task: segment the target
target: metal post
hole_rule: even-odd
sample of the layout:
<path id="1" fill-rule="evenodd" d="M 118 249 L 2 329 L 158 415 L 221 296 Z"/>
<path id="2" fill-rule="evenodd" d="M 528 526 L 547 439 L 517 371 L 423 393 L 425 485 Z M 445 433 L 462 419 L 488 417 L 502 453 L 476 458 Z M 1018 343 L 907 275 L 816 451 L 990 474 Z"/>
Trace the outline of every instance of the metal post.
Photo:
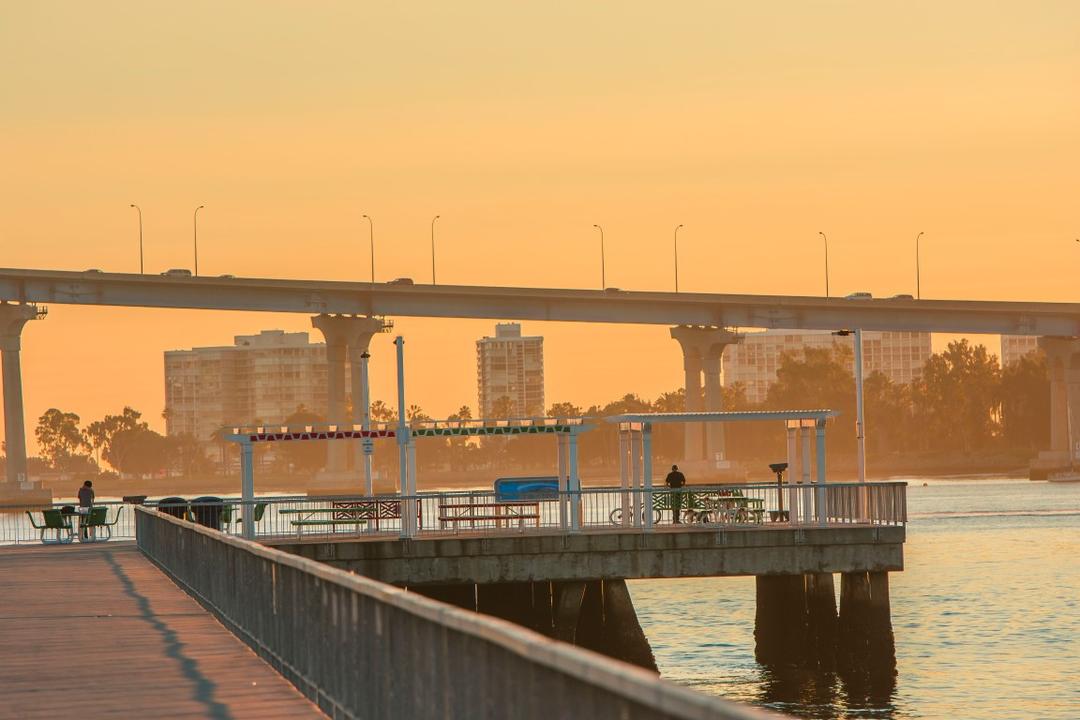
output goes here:
<path id="1" fill-rule="evenodd" d="M 397 336 L 394 341 L 396 348 L 398 407 L 398 424 L 396 438 L 399 448 L 399 494 L 407 494 L 408 487 L 407 474 L 408 465 L 407 444 L 409 432 L 406 423 L 406 415 L 403 358 L 403 350 L 404 340 L 402 336 Z"/>
<path id="2" fill-rule="evenodd" d="M 794 486 L 798 478 L 797 471 L 798 459 L 796 431 L 798 421 L 788 421 L 786 426 L 787 442 L 787 458 L 789 478 L 789 499 L 790 521 L 794 523 L 799 521 L 799 502 L 798 489 Z"/>
<path id="3" fill-rule="evenodd" d="M 628 464 L 628 456 L 632 451 L 633 442 L 628 423 L 620 423 L 618 430 L 619 471 L 621 492 L 620 497 L 620 505 L 623 525 L 628 525 L 631 519 L 631 515 L 628 489 L 630 486 Z"/>
<path id="4" fill-rule="evenodd" d="M 566 530 L 568 518 L 567 507 L 567 494 L 569 490 L 568 459 L 568 435 L 560 434 L 556 436 L 557 442 L 557 463 L 559 480 L 558 484 L 559 492 L 558 499 L 560 528 Z"/>
<path id="5" fill-rule="evenodd" d="M 826 492 L 826 455 L 825 432 L 825 419 L 818 419 L 816 423 L 816 461 L 817 466 L 816 470 L 817 500 L 817 518 L 819 525 L 823 526 L 827 524 Z"/>
<path id="6" fill-rule="evenodd" d="M 632 491 L 631 497 L 632 501 L 623 516 L 623 525 L 638 525 L 637 500 L 642 492 L 642 448 L 644 436 L 638 431 L 637 436 L 637 442 L 634 441 L 634 424 L 630 425 L 630 487 Z"/>
<path id="7" fill-rule="evenodd" d="M 578 467 L 578 446 L 576 433 L 569 436 L 569 470 L 568 495 L 570 503 L 570 532 L 578 532 L 581 527 L 581 510 L 580 479 Z"/>
<path id="8" fill-rule="evenodd" d="M 194 251 L 194 274 L 197 278 L 199 274 L 198 267 L 198 255 L 197 232 L 197 221 L 198 211 L 204 208 L 204 206 L 200 205 L 195 210 L 193 214 L 193 229 Z"/>
<path id="9" fill-rule="evenodd" d="M 811 486 L 812 480 L 812 442 L 809 427 L 804 424 L 808 421 L 801 420 L 799 430 L 802 446 L 802 456 L 800 464 L 801 474 L 801 481 L 804 485 L 805 498 L 803 520 L 806 524 L 813 520 L 813 508 L 812 495 L 814 491 Z"/>
<path id="10" fill-rule="evenodd" d="M 254 482 L 253 447 L 250 441 L 241 441 L 240 446 L 241 455 L 242 501 L 242 532 L 245 539 L 251 540 L 255 538 L 254 503 Z"/>
<path id="11" fill-rule="evenodd" d="M 856 420 L 857 442 L 857 464 L 858 480 L 861 484 L 866 482 L 865 462 L 865 425 L 863 391 L 863 353 L 862 332 L 859 328 L 854 333 L 854 354 L 856 389 L 856 401 L 857 407 Z"/>
<path id="12" fill-rule="evenodd" d="M 414 537 L 417 531 L 417 474 L 416 461 L 415 440 L 411 433 L 406 445 L 408 461 L 408 492 L 409 498 L 405 503 L 402 526 L 405 537 Z"/>
<path id="13" fill-rule="evenodd" d="M 362 420 L 361 427 L 363 431 L 371 431 L 369 374 L 368 373 L 370 355 L 365 351 L 360 357 Z M 366 449 L 374 442 L 371 438 L 366 438 L 361 442 L 362 460 L 364 469 L 365 491 L 366 496 L 373 496 L 373 454 Z"/>
<path id="14" fill-rule="evenodd" d="M 644 506 L 642 513 L 644 520 L 644 525 L 647 532 L 653 529 L 653 507 L 652 490 L 653 486 L 652 475 L 651 423 L 645 422 L 642 426 L 643 494 Z"/>

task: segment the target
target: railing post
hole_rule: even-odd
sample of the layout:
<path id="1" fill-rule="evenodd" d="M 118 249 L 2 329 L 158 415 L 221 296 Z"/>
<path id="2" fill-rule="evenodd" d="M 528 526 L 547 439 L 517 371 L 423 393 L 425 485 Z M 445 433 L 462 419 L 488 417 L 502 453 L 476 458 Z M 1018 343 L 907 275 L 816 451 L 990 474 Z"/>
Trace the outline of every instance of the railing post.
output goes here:
<path id="1" fill-rule="evenodd" d="M 578 466 L 578 445 L 576 433 L 569 436 L 569 463 L 570 467 L 569 484 L 570 516 L 570 532 L 578 532 L 581 528 L 581 493 L 580 478 Z"/>
<path id="2" fill-rule="evenodd" d="M 825 419 L 820 419 L 815 422 L 816 428 L 816 476 L 815 481 L 817 485 L 817 518 L 819 526 L 825 526 L 827 523 L 826 472 Z"/>
<path id="3" fill-rule="evenodd" d="M 250 441 L 245 440 L 240 442 L 242 488 L 242 501 L 241 505 L 242 515 L 242 532 L 245 539 L 251 540 L 255 538 L 254 503 L 254 486 L 253 447 Z"/>
<path id="4" fill-rule="evenodd" d="M 653 529 L 653 496 L 651 436 L 651 423 L 642 423 L 642 448 L 643 470 L 643 505 L 642 513 L 644 524 L 644 530 L 650 533 Z"/>
<path id="5" fill-rule="evenodd" d="M 568 519 L 568 509 L 567 505 L 569 488 L 568 452 L 568 445 L 569 435 L 561 434 L 557 436 L 558 458 L 558 471 L 559 475 L 557 500 L 559 512 L 559 526 L 563 531 L 567 531 Z"/>
<path id="6" fill-rule="evenodd" d="M 636 495 L 640 495 L 642 480 L 642 468 L 644 441 L 644 433 L 643 428 L 639 433 L 638 441 L 635 445 L 633 429 L 629 432 L 631 454 L 630 459 L 631 471 L 630 475 L 632 492 Z M 632 498 L 624 496 L 624 525 L 639 524 L 638 515 L 635 511 L 637 502 L 627 503 Z"/>
<path id="7" fill-rule="evenodd" d="M 629 428 L 629 423 L 620 423 L 618 427 L 618 443 L 620 487 L 622 491 L 620 495 L 620 506 L 622 514 L 622 525 L 629 525 L 632 519 L 631 514 L 630 497 L 627 491 L 631 486 L 628 465 L 628 456 L 632 458 L 633 450 L 633 439 L 632 432 Z"/>

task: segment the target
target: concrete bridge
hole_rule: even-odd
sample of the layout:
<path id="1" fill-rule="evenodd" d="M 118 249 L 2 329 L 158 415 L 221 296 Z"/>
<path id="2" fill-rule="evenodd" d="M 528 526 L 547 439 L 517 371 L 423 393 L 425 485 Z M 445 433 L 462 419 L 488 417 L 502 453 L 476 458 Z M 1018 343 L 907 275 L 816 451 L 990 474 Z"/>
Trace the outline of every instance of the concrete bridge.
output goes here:
<path id="1" fill-rule="evenodd" d="M 26 482 L 25 441 L 19 356 L 21 332 L 28 321 L 42 316 L 36 304 L 60 304 L 308 313 L 326 340 L 329 369 L 327 418 L 331 423 L 360 422 L 359 408 L 354 418 L 346 418 L 345 387 L 350 381 L 354 397 L 361 397 L 359 372 L 346 379 L 346 359 L 366 353 L 372 336 L 385 328 L 381 316 L 511 319 L 668 325 L 683 350 L 687 411 L 721 411 L 720 373 L 724 348 L 740 339 L 726 327 L 889 330 L 1040 335 L 1050 360 L 1052 395 L 1052 447 L 1042 460 L 1047 467 L 1069 465 L 1073 448 L 1080 446 L 1080 424 L 1069 423 L 1070 414 L 1080 406 L 1080 304 L 1062 303 L 889 299 L 854 299 L 795 296 L 644 292 L 288 280 L 223 277 L 176 277 L 156 275 L 14 269 L 0 270 L 0 349 L 3 356 L 8 488 L 17 487 Z M 718 427 L 706 434 L 687 432 L 685 459 L 691 464 L 711 458 L 722 448 L 723 436 Z M 330 475 L 345 472 L 345 447 L 331 446 L 327 470 Z"/>

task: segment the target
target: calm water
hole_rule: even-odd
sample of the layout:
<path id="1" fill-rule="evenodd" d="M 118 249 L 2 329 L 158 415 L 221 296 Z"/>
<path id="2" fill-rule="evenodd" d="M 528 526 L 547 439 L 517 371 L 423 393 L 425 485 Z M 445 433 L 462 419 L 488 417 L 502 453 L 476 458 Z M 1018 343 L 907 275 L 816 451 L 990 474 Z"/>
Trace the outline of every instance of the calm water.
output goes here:
<path id="1" fill-rule="evenodd" d="M 869 702 L 849 700 L 836 676 L 805 672 L 778 678 L 754 661 L 754 578 L 642 581 L 630 584 L 635 604 L 664 677 L 699 690 L 809 718 L 1041 718 L 1077 720 L 1080 716 L 1080 484 L 1053 484 L 1022 481 L 934 481 L 912 480 L 908 491 L 909 519 L 904 572 L 891 574 L 891 599 L 897 658 L 897 684 L 890 697 Z"/>

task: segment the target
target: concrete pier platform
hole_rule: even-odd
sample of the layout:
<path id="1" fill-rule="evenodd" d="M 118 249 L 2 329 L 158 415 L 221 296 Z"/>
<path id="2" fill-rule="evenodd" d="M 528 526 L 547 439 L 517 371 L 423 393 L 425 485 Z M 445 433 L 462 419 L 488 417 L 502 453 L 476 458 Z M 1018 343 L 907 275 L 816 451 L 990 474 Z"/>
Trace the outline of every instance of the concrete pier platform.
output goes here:
<path id="1" fill-rule="evenodd" d="M 586 581 L 598 578 L 630 579 L 852 572 L 886 572 L 903 570 L 904 526 L 850 526 L 838 527 L 782 527 L 729 529 L 691 528 L 643 533 L 639 531 L 603 531 L 572 534 L 544 533 L 478 537 L 465 535 L 426 537 L 409 540 L 383 537 L 266 542 L 278 549 L 395 585 L 510 583 L 532 581 Z"/>
<path id="2" fill-rule="evenodd" d="M 111 544 L 0 548 L 0 648 L 0 686 L 4 687 L 0 716 L 25 719 L 73 716 L 81 718 L 152 717 L 233 718 L 316 718 L 325 716 L 297 690 L 140 553 L 134 544 Z"/>

